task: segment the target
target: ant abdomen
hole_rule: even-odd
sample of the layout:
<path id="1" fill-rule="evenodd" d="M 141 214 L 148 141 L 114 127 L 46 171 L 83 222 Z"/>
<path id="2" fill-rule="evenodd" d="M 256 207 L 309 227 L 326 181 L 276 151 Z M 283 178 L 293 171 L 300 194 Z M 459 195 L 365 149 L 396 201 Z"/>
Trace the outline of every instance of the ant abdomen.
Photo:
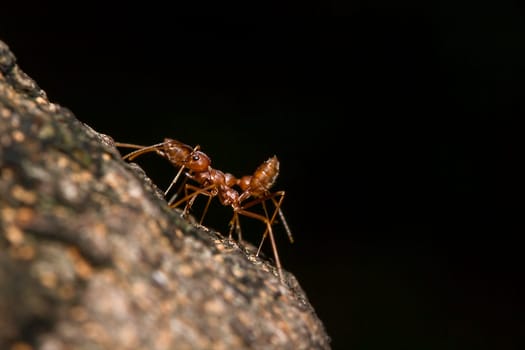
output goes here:
<path id="1" fill-rule="evenodd" d="M 250 195 L 254 197 L 259 197 L 265 194 L 267 194 L 275 182 L 279 173 L 279 162 L 276 156 L 273 156 L 260 165 L 255 171 L 253 175 L 249 178 L 243 179 L 241 178 L 239 185 L 244 191 L 250 191 Z M 247 183 L 248 179 L 249 181 L 248 186 Z"/>

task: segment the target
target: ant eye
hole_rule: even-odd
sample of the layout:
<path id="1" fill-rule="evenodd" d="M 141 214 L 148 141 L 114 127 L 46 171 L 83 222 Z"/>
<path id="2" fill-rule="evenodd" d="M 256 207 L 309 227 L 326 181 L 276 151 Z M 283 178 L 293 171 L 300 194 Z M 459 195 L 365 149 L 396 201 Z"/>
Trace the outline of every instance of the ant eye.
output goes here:
<path id="1" fill-rule="evenodd" d="M 193 161 L 199 161 L 200 159 L 201 158 L 197 155 L 194 155 L 192 158 Z"/>

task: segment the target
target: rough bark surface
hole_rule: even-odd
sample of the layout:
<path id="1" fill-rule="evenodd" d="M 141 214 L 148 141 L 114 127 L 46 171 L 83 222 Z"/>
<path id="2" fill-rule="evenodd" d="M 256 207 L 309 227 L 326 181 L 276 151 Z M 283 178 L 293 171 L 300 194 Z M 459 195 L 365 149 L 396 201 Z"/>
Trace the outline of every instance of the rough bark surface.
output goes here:
<path id="1" fill-rule="evenodd" d="M 254 246 L 240 246 L 216 232 L 194 225 L 169 208 L 162 195 L 138 166 L 124 162 L 109 136 L 100 134 L 81 122 L 67 109 L 49 101 L 44 91 L 17 66 L 14 56 L 6 45 L 0 42 L 0 349 L 322 349 L 330 349 L 329 338 L 305 294 L 292 275 L 284 270 L 285 282 L 281 283 L 273 264 L 254 255 Z"/>

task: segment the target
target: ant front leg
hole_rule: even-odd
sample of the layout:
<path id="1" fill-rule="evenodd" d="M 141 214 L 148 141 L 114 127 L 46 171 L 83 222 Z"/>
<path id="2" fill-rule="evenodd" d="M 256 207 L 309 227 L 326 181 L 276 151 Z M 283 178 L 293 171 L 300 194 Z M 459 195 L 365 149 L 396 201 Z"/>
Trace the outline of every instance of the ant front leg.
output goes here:
<path id="1" fill-rule="evenodd" d="M 185 167 L 183 166 L 181 166 L 179 170 L 167 189 L 166 190 L 164 193 L 165 198 L 166 197 L 171 189 L 175 184 L 177 182 Z M 179 190 L 174 194 L 170 200 L 169 199 L 168 205 L 171 205 L 176 199 L 180 191 L 180 187 L 179 186 Z M 186 179 L 185 179 L 183 184 L 184 188 L 185 183 Z"/>
<path id="2" fill-rule="evenodd" d="M 214 193 L 215 185 L 210 185 L 206 187 L 202 188 L 189 184 L 185 184 L 185 196 L 176 202 L 176 203 L 168 205 L 172 208 L 175 208 L 179 206 L 183 203 L 187 203 L 186 204 L 183 210 L 182 216 L 186 216 L 193 204 L 199 194 L 205 195 L 209 197 L 202 215 L 201 216 L 199 223 L 201 226 L 203 221 L 209 207 L 212 198 L 217 195 Z M 189 190 L 194 190 L 190 194 Z"/>

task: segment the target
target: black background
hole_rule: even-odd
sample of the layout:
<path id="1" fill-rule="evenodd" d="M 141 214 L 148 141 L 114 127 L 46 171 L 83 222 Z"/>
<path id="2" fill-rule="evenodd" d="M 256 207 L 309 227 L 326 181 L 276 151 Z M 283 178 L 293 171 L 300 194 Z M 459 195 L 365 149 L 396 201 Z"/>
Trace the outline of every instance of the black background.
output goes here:
<path id="1" fill-rule="evenodd" d="M 121 142 L 153 145 L 167 136 L 201 148 L 212 158 L 214 167 L 238 175 L 251 173 L 263 160 L 276 153 L 282 165 L 275 189 L 287 191 L 283 209 L 297 241 L 290 245 L 281 229 L 276 227 L 283 266 L 295 274 L 324 323 L 336 349 L 518 349 L 524 329 L 522 220 L 519 211 L 522 153 L 518 148 L 524 133 L 516 122 L 524 115 L 525 11 L 512 1 L 472 2 L 361 1 L 344 3 L 335 1 L 323 3 L 205 4 L 171 8 L 155 3 L 117 5 L 76 3 L 69 8 L 39 4 L 0 10 L 0 38 L 10 46 L 20 65 L 47 93 L 50 100 L 71 109 L 78 119 Z M 165 160 L 145 155 L 139 162 L 161 189 L 166 187 L 176 171 Z M 216 206 L 210 215 L 208 224 L 224 230 L 231 214 Z M 218 17 L 214 14 L 240 14 L 235 17 Z M 259 237 L 245 237 L 257 244 Z"/>

